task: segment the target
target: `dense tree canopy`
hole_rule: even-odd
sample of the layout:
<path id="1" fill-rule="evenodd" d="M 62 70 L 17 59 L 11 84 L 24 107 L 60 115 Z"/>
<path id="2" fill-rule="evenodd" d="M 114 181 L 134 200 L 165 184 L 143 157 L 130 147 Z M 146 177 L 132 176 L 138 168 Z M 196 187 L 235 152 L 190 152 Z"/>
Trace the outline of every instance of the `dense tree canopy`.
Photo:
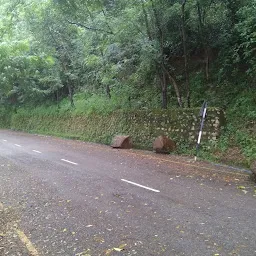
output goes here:
<path id="1" fill-rule="evenodd" d="M 255 88 L 256 56 L 256 1 L 236 0 L 136 0 L 132 1 L 118 0 L 17 0 L 13 1 L 1 0 L 0 40 L 0 103 L 6 106 L 18 107 L 22 105 L 55 104 L 68 97 L 72 107 L 77 106 L 73 95 L 100 95 L 111 101 L 119 99 L 123 106 L 152 108 L 177 106 L 182 107 L 197 106 L 205 96 L 214 104 L 219 103 L 215 97 L 219 92 L 228 91 L 234 96 L 249 88 Z M 232 83 L 233 93 L 229 91 Z"/>

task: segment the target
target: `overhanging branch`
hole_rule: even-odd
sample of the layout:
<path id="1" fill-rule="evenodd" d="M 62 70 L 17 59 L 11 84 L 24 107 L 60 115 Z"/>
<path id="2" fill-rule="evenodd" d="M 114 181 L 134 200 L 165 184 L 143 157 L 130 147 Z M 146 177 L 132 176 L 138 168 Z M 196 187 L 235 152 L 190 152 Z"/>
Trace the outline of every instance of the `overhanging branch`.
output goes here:
<path id="1" fill-rule="evenodd" d="M 67 22 L 70 24 L 75 25 L 77 26 L 88 30 L 97 31 L 103 32 L 109 34 L 115 34 L 111 31 L 109 31 L 102 29 L 91 27 L 85 25 L 80 23 L 74 22 L 68 20 Z"/>

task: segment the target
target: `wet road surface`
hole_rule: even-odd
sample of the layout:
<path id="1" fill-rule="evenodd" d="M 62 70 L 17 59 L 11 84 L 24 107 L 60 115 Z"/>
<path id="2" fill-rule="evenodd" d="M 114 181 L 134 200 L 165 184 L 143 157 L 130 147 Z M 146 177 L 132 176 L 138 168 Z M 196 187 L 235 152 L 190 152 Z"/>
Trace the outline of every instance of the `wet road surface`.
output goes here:
<path id="1" fill-rule="evenodd" d="M 166 155 L 158 155 L 148 152 L 132 150 L 115 150 L 106 146 L 82 142 L 1 130 L 0 135 L 0 255 L 43 255 L 91 256 L 98 255 L 139 255 L 143 256 L 158 255 L 184 255 L 189 256 L 200 255 L 204 256 L 235 255 L 256 256 L 256 186 L 249 179 L 247 174 L 236 172 L 224 167 L 217 167 L 207 163 L 192 163 L 189 158 Z"/>

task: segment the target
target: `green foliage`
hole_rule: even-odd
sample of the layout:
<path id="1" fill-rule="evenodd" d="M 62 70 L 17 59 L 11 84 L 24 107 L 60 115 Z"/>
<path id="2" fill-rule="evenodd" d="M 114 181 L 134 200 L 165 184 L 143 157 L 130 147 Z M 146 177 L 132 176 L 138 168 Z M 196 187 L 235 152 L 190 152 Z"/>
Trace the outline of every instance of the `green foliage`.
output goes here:
<path id="1" fill-rule="evenodd" d="M 241 147 L 243 150 L 244 155 L 250 159 L 256 159 L 256 138 L 255 136 L 253 137 L 248 134 L 249 133 L 243 132 L 238 131 L 236 134 L 236 139 L 238 143 Z"/>
<path id="2" fill-rule="evenodd" d="M 253 90 L 249 90 L 244 92 L 236 98 L 230 99 L 230 104 L 226 114 L 227 116 L 227 122 L 228 124 L 222 132 L 222 134 L 217 143 L 213 148 L 211 144 L 211 149 L 215 148 L 217 151 L 221 151 L 224 155 L 231 148 L 239 148 L 244 156 L 247 160 L 247 167 L 249 166 L 251 161 L 256 159 L 256 135 L 255 131 L 256 127 L 256 121 L 255 109 L 256 103 L 255 98 L 255 94 Z M 239 159 L 234 159 L 234 161 L 239 161 Z M 208 150 L 208 156 L 210 153 Z"/>
<path id="3" fill-rule="evenodd" d="M 27 0 L 10 2 L 3 0 L 3 5 L 0 13 L 5 20 L 12 20 L 8 24 L 4 22 L 0 25 L 6 29 L 3 37 L 7 45 L 19 43 L 17 49 L 12 48 L 8 53 L 12 56 L 23 57 L 19 62 L 25 62 L 24 58 L 32 56 L 45 58 L 44 73 L 33 77 L 37 63 L 31 63 L 22 67 L 24 79 L 23 83 L 34 83 L 38 85 L 24 86 L 23 94 L 21 102 L 30 104 L 32 98 L 36 98 L 36 103 L 43 94 L 48 99 L 59 101 L 68 97 L 72 105 L 74 93 L 85 90 L 91 93 L 101 95 L 106 92 L 109 98 L 118 91 L 126 93 L 125 98 L 134 98 L 135 91 L 138 99 L 143 96 L 144 92 L 155 91 L 154 96 L 160 97 L 152 107 L 158 106 L 164 96 L 161 92 L 162 87 L 167 82 L 167 100 L 170 106 L 176 105 L 175 99 L 178 91 L 184 99 L 186 92 L 184 66 L 180 60 L 184 57 L 181 30 L 181 3 L 177 1 L 160 1 L 156 0 L 131 2 L 122 0 L 113 2 L 105 1 L 67 1 L 63 0 L 53 1 L 39 1 Z M 213 81 L 212 87 L 219 88 L 219 84 L 233 84 L 234 80 L 230 79 L 230 75 L 235 76 L 245 68 L 247 76 L 253 80 L 255 71 L 255 15 L 253 15 L 255 8 L 255 0 L 250 2 L 234 1 L 215 1 L 201 0 L 192 2 L 187 1 L 185 8 L 185 19 L 186 45 L 188 49 L 188 57 L 202 59 L 209 57 L 211 62 L 219 63 L 217 72 L 222 82 Z M 208 82 L 202 74 L 199 82 L 192 74 L 191 84 L 192 101 L 195 106 L 200 105 L 204 96 L 210 100 L 217 90 L 210 92 Z M 204 74 L 199 70 L 204 67 L 197 62 L 193 71 L 194 62 L 190 62 L 190 72 Z M 242 88 L 236 85 L 234 89 L 234 94 L 238 95 Z M 12 10 L 12 15 L 5 15 L 6 10 Z M 222 101 L 215 99 L 211 103 L 218 104 Z M 218 58 L 210 53 L 214 52 L 219 53 Z M 33 94 L 29 87 L 35 88 Z M 10 88 L 11 81 L 5 87 Z M 174 79 L 178 85 L 174 87 Z M 50 88 L 45 88 L 47 83 Z M 42 103 L 46 98 L 42 97 Z"/>
<path id="4" fill-rule="evenodd" d="M 238 124 L 239 123 L 240 123 L 242 118 L 242 120 L 245 120 L 249 121 L 252 120 L 256 120 L 256 94 L 254 90 L 253 89 L 245 91 L 235 98 L 233 99 L 233 103 L 228 113 L 230 117 L 231 120 L 234 116 Z"/>
<path id="5" fill-rule="evenodd" d="M 53 94 L 57 89 L 62 87 L 57 75 L 52 73 L 54 66 L 54 62 L 52 56 L 43 55 L 39 56 L 33 55 L 29 52 L 29 47 L 28 42 L 17 42 L 14 44 L 8 44 L 4 43 L 0 44 L 0 54 L 1 58 L 0 71 L 0 102 L 18 107 L 21 104 L 37 104 L 45 101 L 45 99 Z"/>
<path id="6" fill-rule="evenodd" d="M 9 109 L 4 109 L 2 106 L 0 109 L 0 128 L 10 128 L 11 120 L 11 110 Z"/>
<path id="7" fill-rule="evenodd" d="M 255 14 L 256 10 L 256 0 L 251 0 L 249 4 L 241 8 L 238 12 L 239 21 L 236 25 L 236 30 L 239 35 L 239 42 L 236 48 L 237 57 L 236 61 L 240 63 L 246 63 L 246 72 L 248 76 L 250 76 L 255 84 L 256 60 L 256 18 Z"/>

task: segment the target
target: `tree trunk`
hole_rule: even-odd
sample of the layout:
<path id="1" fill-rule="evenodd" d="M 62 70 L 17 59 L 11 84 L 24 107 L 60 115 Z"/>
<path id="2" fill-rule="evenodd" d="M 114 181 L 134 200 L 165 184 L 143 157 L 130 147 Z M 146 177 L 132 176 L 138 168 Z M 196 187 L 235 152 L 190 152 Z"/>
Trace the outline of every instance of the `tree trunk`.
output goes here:
<path id="1" fill-rule="evenodd" d="M 231 28 L 229 29 L 234 29 L 235 25 L 238 21 L 238 17 L 237 13 L 239 9 L 240 5 L 239 2 L 242 2 L 238 0 L 227 0 L 227 6 L 228 14 L 227 14 L 231 22 Z"/>
<path id="2" fill-rule="evenodd" d="M 73 108 L 75 107 L 73 96 L 73 87 L 70 83 L 70 79 L 69 81 L 68 77 L 66 77 L 64 85 L 65 84 L 66 84 L 68 89 L 68 95 L 72 109 Z M 66 76 L 67 70 L 67 65 L 65 61 L 63 61 L 62 65 L 64 73 L 65 77 Z"/>
<path id="3" fill-rule="evenodd" d="M 168 70 L 164 68 L 165 71 L 168 76 L 169 79 L 172 84 L 173 84 L 176 95 L 177 100 L 179 107 L 181 107 L 182 109 L 183 105 L 181 97 L 179 90 L 179 87 L 176 80 L 173 75 L 172 76 L 170 72 L 168 72 Z"/>
<path id="4" fill-rule="evenodd" d="M 107 70 L 106 69 L 106 64 L 104 58 L 104 53 L 101 47 L 99 47 L 99 49 L 103 63 L 103 67 L 104 67 L 102 72 L 104 76 L 105 73 L 106 75 Z M 87 5 L 85 5 L 88 12 L 91 20 L 94 25 L 95 28 L 96 26 L 96 24 L 93 16 Z M 111 90 L 109 84 L 107 84 L 105 90 L 106 90 L 106 94 L 109 99 L 111 99 Z M 107 25 L 111 32 L 111 34 L 114 34 L 108 23 L 106 18 L 106 14 L 104 10 L 102 8 L 102 12 L 105 18 L 105 23 L 106 21 Z M 99 30 L 95 30 L 95 32 L 98 42 L 99 42 L 103 41 L 101 40 L 98 32 L 99 32 Z"/>
<path id="5" fill-rule="evenodd" d="M 168 103 L 167 94 L 167 85 L 166 76 L 165 72 L 162 72 L 162 107 L 163 109 L 167 109 L 167 101 Z"/>
<path id="6" fill-rule="evenodd" d="M 59 107 L 59 89 L 56 90 L 56 95 L 55 95 L 58 109 Z"/>
<path id="7" fill-rule="evenodd" d="M 167 97 L 167 89 L 166 76 L 165 67 L 164 46 L 164 36 L 159 19 L 159 17 L 155 6 L 153 1 L 151 0 L 151 3 L 153 11 L 155 18 L 156 26 L 158 31 L 158 35 L 157 37 L 159 41 L 160 45 L 160 64 L 159 77 L 161 82 L 162 94 L 162 107 L 163 109 L 167 109 L 168 102 Z"/>
<path id="8" fill-rule="evenodd" d="M 190 93 L 189 76 L 188 59 L 187 46 L 186 37 L 185 20 L 185 10 L 186 0 L 183 0 L 182 7 L 182 39 L 183 43 L 184 59 L 185 76 L 186 92 L 187 106 L 190 107 Z"/>
<path id="9" fill-rule="evenodd" d="M 144 1 L 142 0 L 141 0 L 143 15 L 144 13 L 144 17 L 147 33 L 147 35 L 150 41 L 152 41 L 152 37 L 149 25 L 148 15 L 147 14 Z"/>
<path id="10" fill-rule="evenodd" d="M 205 51 L 205 59 L 206 63 L 205 64 L 205 70 L 206 80 L 209 81 L 209 75 L 210 77 L 209 72 L 209 68 L 210 64 L 209 55 L 208 46 Z"/>
<path id="11" fill-rule="evenodd" d="M 76 108 L 75 107 L 73 96 L 73 90 L 72 86 L 68 83 L 69 98 L 70 102 L 72 108 Z"/>
<path id="12" fill-rule="evenodd" d="M 110 86 L 108 84 L 106 87 L 106 92 L 109 99 L 111 99 L 111 97 Z"/>
<path id="13" fill-rule="evenodd" d="M 199 32 L 201 41 L 204 49 L 205 59 L 205 74 L 207 82 L 209 79 L 209 67 L 210 63 L 209 56 L 209 48 L 205 39 L 204 31 L 204 27 L 202 19 L 202 14 L 200 4 L 198 0 L 197 2 L 197 7 L 199 23 Z"/>
<path id="14" fill-rule="evenodd" d="M 165 65 L 164 46 L 164 34 L 161 27 L 158 14 L 153 1 L 151 0 L 151 3 L 154 15 L 155 16 L 156 26 L 158 30 L 158 38 L 160 45 L 160 53 L 161 57 L 160 58 L 161 64 L 159 72 L 159 77 L 161 82 L 162 94 L 162 107 L 166 109 L 168 105 L 167 83 L 167 78 L 166 80 L 167 76 L 172 84 L 173 84 L 178 104 L 179 107 L 183 107 L 182 101 L 179 89 L 179 87 L 175 78 L 171 74 L 168 70 Z"/>

